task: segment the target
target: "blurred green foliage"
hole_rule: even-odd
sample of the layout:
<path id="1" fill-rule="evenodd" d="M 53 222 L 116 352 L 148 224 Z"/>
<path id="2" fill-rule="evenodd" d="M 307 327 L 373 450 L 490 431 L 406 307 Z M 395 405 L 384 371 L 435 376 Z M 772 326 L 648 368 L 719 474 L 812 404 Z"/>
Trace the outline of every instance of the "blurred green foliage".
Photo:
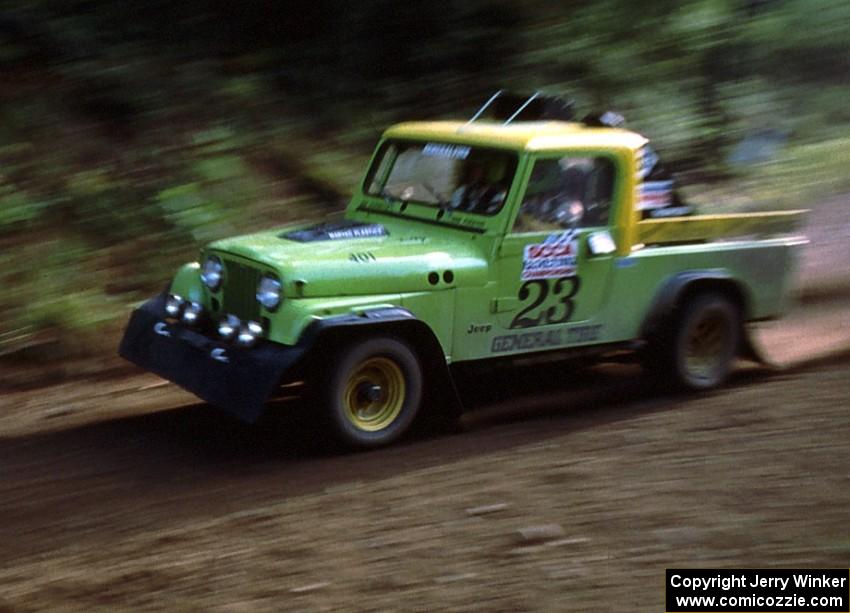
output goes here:
<path id="1" fill-rule="evenodd" d="M 577 1 L 439 0 L 404 5 L 384 0 L 344 3 L 327 0 L 260 1 L 142 0 L 128 4 L 97 0 L 0 0 L 0 280 L 9 290 L 0 297 L 0 354 L 44 334 L 61 340 L 54 357 L 111 351 L 129 305 L 160 289 L 175 267 L 206 241 L 338 208 L 357 181 L 377 136 L 387 124 L 402 119 L 468 116 L 497 87 L 574 96 L 579 110 L 612 108 L 623 113 L 631 126 L 651 136 L 671 167 L 691 184 L 687 192 L 704 207 L 736 208 L 811 205 L 813 199 L 850 188 L 847 172 L 850 116 L 850 4 L 842 0 L 662 0 L 650 3 L 616 0 Z M 774 160 L 731 166 L 727 157 L 736 143 L 765 128 L 789 136 Z"/>

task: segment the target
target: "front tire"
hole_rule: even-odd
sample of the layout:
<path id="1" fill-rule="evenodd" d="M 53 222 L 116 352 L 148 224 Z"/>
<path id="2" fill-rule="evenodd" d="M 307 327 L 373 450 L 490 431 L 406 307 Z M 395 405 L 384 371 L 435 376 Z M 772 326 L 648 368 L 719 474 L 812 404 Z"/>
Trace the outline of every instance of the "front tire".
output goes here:
<path id="1" fill-rule="evenodd" d="M 415 353 L 405 342 L 391 337 L 379 337 L 352 343 L 346 346 L 332 362 L 322 385 L 323 404 L 330 429 L 335 438 L 348 447 L 363 449 L 384 446 L 396 441 L 407 431 L 417 415 L 422 400 L 423 380 L 421 365 Z"/>

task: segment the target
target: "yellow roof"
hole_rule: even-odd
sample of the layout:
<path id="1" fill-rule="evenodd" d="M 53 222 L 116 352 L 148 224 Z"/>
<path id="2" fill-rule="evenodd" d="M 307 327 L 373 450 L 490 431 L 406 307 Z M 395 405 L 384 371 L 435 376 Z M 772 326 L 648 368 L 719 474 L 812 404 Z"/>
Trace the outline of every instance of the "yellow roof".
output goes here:
<path id="1" fill-rule="evenodd" d="M 424 140 L 536 151 L 544 151 L 568 148 L 594 148 L 598 147 L 621 148 L 635 150 L 647 143 L 646 138 L 634 132 L 617 128 L 589 127 L 580 123 L 559 121 L 517 122 L 504 126 L 501 122 L 482 121 L 471 123 L 454 121 L 412 122 L 397 124 L 387 129 L 384 136 L 392 138 Z"/>

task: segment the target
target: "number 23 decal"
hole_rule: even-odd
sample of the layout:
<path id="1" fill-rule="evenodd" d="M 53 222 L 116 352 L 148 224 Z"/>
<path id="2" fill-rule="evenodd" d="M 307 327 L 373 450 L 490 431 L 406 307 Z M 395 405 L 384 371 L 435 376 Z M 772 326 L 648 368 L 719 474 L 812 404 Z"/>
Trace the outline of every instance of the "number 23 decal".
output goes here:
<path id="1" fill-rule="evenodd" d="M 574 298 L 580 289 L 580 280 L 578 276 L 559 278 L 550 284 L 551 280 L 539 279 L 527 281 L 521 285 L 518 294 L 518 299 L 524 303 L 532 294 L 534 288 L 536 288 L 537 294 L 530 304 L 525 307 L 515 316 L 510 325 L 510 329 L 521 328 L 529 328 L 544 325 L 565 323 L 569 321 L 575 310 Z M 549 296 L 550 288 L 552 295 L 560 298 L 557 304 L 544 309 L 541 307 Z"/>

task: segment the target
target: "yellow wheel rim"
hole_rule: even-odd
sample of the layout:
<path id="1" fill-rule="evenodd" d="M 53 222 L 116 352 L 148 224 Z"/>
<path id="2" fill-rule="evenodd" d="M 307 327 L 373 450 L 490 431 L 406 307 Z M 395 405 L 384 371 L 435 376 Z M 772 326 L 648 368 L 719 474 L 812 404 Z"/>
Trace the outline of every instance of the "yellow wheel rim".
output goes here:
<path id="1" fill-rule="evenodd" d="M 688 372 L 697 377 L 704 378 L 711 377 L 722 364 L 726 352 L 729 335 L 728 323 L 721 312 L 715 311 L 709 311 L 702 316 L 692 327 L 687 336 L 685 348 L 685 365 Z"/>
<path id="2" fill-rule="evenodd" d="M 343 400 L 347 419 L 358 429 L 371 432 L 379 431 L 391 425 L 401 413 L 404 403 L 406 391 L 406 384 L 402 371 L 394 361 L 383 357 L 372 357 L 360 363 L 351 374 L 345 387 Z"/>

